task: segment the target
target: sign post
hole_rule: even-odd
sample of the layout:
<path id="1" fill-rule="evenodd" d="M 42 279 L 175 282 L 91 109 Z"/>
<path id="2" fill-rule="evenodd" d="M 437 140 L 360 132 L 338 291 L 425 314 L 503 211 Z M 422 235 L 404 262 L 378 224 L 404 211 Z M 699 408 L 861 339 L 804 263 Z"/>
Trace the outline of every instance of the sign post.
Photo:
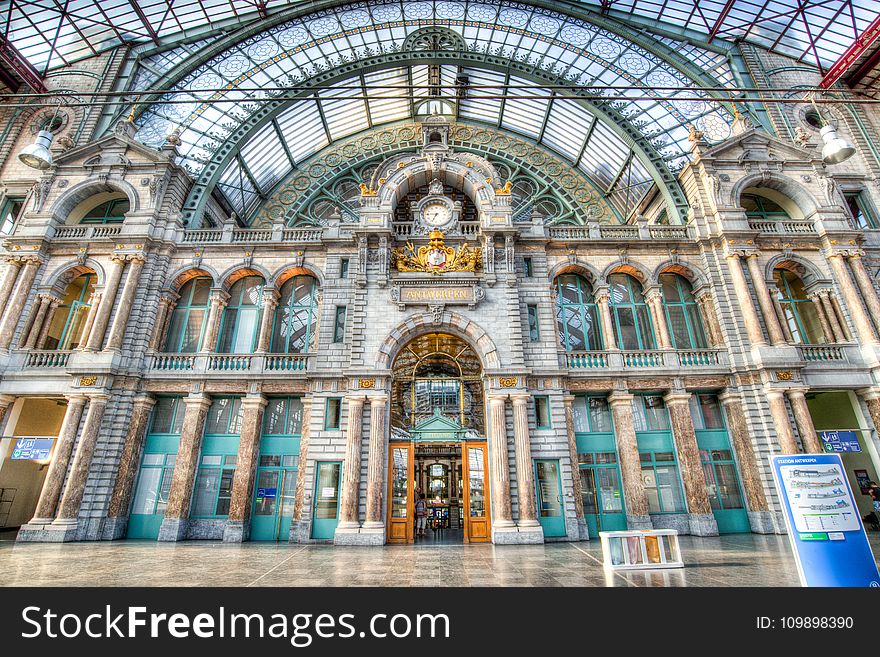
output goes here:
<path id="1" fill-rule="evenodd" d="M 794 552 L 799 575 L 803 586 L 866 587 L 880 587 L 880 576 L 839 453 L 816 455 L 786 455 L 770 457 L 774 478 L 782 505 L 790 543 Z"/>

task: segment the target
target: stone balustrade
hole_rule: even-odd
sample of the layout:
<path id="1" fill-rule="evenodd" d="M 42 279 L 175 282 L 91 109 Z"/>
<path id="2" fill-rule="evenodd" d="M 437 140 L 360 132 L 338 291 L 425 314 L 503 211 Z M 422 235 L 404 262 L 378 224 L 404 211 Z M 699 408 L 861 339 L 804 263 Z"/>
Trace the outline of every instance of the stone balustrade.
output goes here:
<path id="1" fill-rule="evenodd" d="M 726 368 L 729 363 L 727 351 L 717 349 L 699 349 L 697 350 L 676 350 L 604 351 L 578 351 L 565 353 L 567 367 L 576 370 L 605 369 L 672 369 L 681 367 L 694 368 Z"/>
<path id="2" fill-rule="evenodd" d="M 813 234 L 818 234 L 813 222 L 806 221 L 784 220 L 749 220 L 749 227 L 762 233 L 771 234 L 790 235 Z"/>
<path id="3" fill-rule="evenodd" d="M 52 239 L 60 241 L 86 241 L 104 239 L 114 239 L 121 234 L 122 225 L 101 225 L 79 224 L 80 225 L 62 226 L 56 228 Z"/>
<path id="4" fill-rule="evenodd" d="M 305 372 L 309 370 L 311 362 L 311 354 L 181 354 L 155 353 L 148 356 L 147 370 L 151 374 L 185 371 L 189 374 L 202 374 L 221 373 L 225 375 L 234 375 L 238 373 L 249 375 L 289 374 L 293 372 Z"/>
<path id="5" fill-rule="evenodd" d="M 73 351 L 31 350 L 26 354 L 24 366 L 28 368 L 62 368 L 67 366 L 71 355 Z"/>

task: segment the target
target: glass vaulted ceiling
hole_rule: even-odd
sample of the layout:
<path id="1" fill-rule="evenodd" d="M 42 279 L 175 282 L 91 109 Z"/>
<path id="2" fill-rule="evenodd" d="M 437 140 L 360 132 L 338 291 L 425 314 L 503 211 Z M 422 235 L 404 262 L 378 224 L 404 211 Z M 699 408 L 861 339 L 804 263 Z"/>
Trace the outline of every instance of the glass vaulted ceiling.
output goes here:
<path id="1" fill-rule="evenodd" d="M 257 99 L 272 97 L 272 87 L 288 87 L 306 82 L 321 72 L 372 56 L 402 52 L 408 35 L 428 25 L 442 26 L 459 34 L 467 50 L 525 63 L 548 75 L 585 86 L 637 85 L 649 89 L 619 91 L 628 97 L 650 97 L 618 104 L 618 111 L 649 140 L 670 169 L 677 170 L 687 159 L 688 124 L 693 124 L 712 142 L 729 137 L 731 116 L 705 92 L 678 90 L 694 81 L 655 55 L 616 34 L 562 14 L 513 3 L 395 2 L 350 5 L 293 19 L 235 44 L 175 83 L 166 96 L 148 107 L 138 119 L 138 139 L 157 147 L 174 128 L 180 130 L 182 165 L 197 176 L 227 140 L 258 107 Z M 425 66 L 397 67 L 348 79 L 296 101 L 255 133 L 232 159 L 224 156 L 225 168 L 216 180 L 237 212 L 245 219 L 284 177 L 310 155 L 335 140 L 379 124 L 411 118 L 421 105 L 410 101 L 405 90 L 373 90 L 371 100 L 344 98 L 351 95 L 363 96 L 366 85 L 421 84 L 427 75 Z M 511 89 L 507 99 L 480 98 L 497 94 L 497 90 L 475 89 L 456 107 L 459 118 L 494 125 L 531 138 L 576 165 L 612 198 L 627 198 L 626 205 L 617 208 L 624 217 L 630 212 L 634 194 L 615 194 L 617 186 L 647 191 L 651 177 L 644 152 L 632 157 L 629 143 L 577 101 L 552 96 L 550 89 Z M 531 85 L 530 80 L 484 69 L 443 66 L 442 94 L 453 95 L 455 76 L 466 75 L 470 85 L 493 84 Z M 720 84 L 731 85 L 732 77 L 722 60 L 705 55 Z"/>

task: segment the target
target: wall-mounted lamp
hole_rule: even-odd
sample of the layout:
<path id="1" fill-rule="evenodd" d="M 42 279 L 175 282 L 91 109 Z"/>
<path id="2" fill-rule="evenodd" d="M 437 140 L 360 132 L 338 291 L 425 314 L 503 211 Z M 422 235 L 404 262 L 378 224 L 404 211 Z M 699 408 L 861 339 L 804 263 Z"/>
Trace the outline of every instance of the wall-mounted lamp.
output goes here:
<path id="1" fill-rule="evenodd" d="M 18 157 L 21 162 L 30 167 L 40 170 L 45 170 L 51 167 L 53 163 L 53 158 L 49 148 L 52 142 L 53 136 L 51 130 L 47 129 L 41 129 L 38 133 L 34 143 L 26 147 L 19 153 Z M 60 102 L 51 120 L 47 125 L 49 127 L 53 126 L 56 118 L 60 109 Z"/>
<path id="2" fill-rule="evenodd" d="M 820 120 L 824 124 L 820 131 L 820 135 L 823 141 L 822 154 L 822 159 L 825 164 L 838 164 L 850 158 L 856 151 L 855 147 L 846 139 L 838 136 L 834 127 L 830 124 L 825 122 L 820 111 L 816 105 L 813 97 L 811 96 L 810 100 Z"/>

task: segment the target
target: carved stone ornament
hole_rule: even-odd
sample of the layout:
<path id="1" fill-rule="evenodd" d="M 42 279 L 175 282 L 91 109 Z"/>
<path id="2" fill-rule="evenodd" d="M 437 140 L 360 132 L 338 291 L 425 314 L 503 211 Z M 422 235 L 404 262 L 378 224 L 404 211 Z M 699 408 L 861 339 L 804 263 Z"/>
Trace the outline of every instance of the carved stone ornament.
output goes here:
<path id="1" fill-rule="evenodd" d="M 517 377 L 502 377 L 499 379 L 499 383 L 502 388 L 514 388 L 517 384 Z"/>
<path id="2" fill-rule="evenodd" d="M 376 379 L 372 378 L 361 378 L 358 383 L 359 389 L 374 389 L 376 384 Z"/>
<path id="3" fill-rule="evenodd" d="M 465 243 L 457 249 L 445 245 L 443 232 L 435 229 L 429 235 L 429 245 L 417 248 L 409 241 L 405 248 L 397 248 L 392 251 L 392 260 L 398 272 L 427 272 L 437 275 L 449 272 L 475 272 L 481 265 L 481 249 L 477 247 L 470 247 Z"/>
<path id="4" fill-rule="evenodd" d="M 794 375 L 792 371 L 777 371 L 776 375 L 777 381 L 791 381 L 794 379 Z"/>
<path id="5" fill-rule="evenodd" d="M 444 310 L 445 306 L 442 304 L 437 304 L 435 305 L 430 305 L 429 310 L 432 316 L 432 324 L 438 326 L 442 324 L 442 317 Z"/>

